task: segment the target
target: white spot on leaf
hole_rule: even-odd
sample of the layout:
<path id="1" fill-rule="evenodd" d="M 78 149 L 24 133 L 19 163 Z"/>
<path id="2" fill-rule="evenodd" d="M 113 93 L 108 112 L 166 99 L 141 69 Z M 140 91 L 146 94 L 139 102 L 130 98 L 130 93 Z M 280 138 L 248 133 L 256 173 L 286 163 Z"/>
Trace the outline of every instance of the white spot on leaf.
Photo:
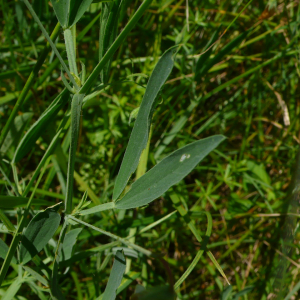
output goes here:
<path id="1" fill-rule="evenodd" d="M 190 158 L 190 154 L 183 154 L 180 159 L 180 162 L 182 162 L 186 159 L 189 159 Z"/>

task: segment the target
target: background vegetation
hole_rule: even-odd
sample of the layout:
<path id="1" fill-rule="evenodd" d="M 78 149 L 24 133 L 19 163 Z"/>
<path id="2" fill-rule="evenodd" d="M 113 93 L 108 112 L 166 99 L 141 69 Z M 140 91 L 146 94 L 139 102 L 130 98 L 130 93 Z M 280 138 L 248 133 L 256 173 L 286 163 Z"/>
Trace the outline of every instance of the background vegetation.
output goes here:
<path id="1" fill-rule="evenodd" d="M 77 204 L 86 190 L 93 205 L 111 201 L 114 184 L 134 122 L 130 115 L 140 105 L 150 74 L 162 53 L 175 44 L 181 44 L 175 60 L 174 68 L 159 97 L 159 102 L 153 118 L 147 169 L 151 168 L 167 154 L 191 142 L 215 134 L 223 134 L 228 138 L 198 165 L 191 174 L 147 207 L 127 211 L 109 210 L 86 216 L 85 221 L 122 237 L 135 234 L 135 243 L 153 252 L 163 254 L 164 261 L 142 257 L 132 257 L 117 299 L 130 299 L 137 284 L 149 287 L 175 283 L 189 267 L 201 246 L 187 226 L 187 221 L 177 211 L 173 201 L 179 201 L 204 237 L 207 228 L 206 211 L 212 215 L 212 232 L 206 245 L 219 263 L 232 287 L 226 289 L 227 283 L 207 256 L 202 256 L 190 274 L 176 291 L 178 299 L 281 299 L 300 299 L 299 231 L 297 225 L 299 214 L 297 153 L 300 140 L 299 71 L 299 37 L 300 7 L 298 1 L 253 1 L 245 8 L 248 2 L 231 0 L 215 1 L 155 0 L 113 57 L 107 87 L 83 105 L 79 141 L 76 157 L 74 196 Z M 0 99 L 0 125 L 3 130 L 22 89 L 45 44 L 45 39 L 22 1 L 1 0 Z M 31 90 L 18 110 L 14 131 L 10 131 L 1 149 L 2 168 L 23 192 L 67 110 L 68 104 L 64 105 L 31 150 L 16 166 L 18 178 L 14 177 L 9 163 L 21 138 L 63 88 L 58 60 L 50 51 Z M 111 270 L 116 244 L 101 248 L 114 240 L 85 227 L 79 234 L 68 270 L 61 274 L 59 282 L 66 299 L 95 299 L 103 292 Z M 99 39 L 101 3 L 93 3 L 77 24 L 77 52 L 89 75 L 99 60 Z M 54 154 L 35 193 L 37 198 L 47 200 L 50 206 L 64 200 L 67 155 L 70 130 L 64 136 L 60 155 Z M 35 279 L 21 285 L 12 299 L 40 299 L 42 294 L 48 299 L 47 289 Z M 57 22 L 53 9 L 48 1 L 36 0 L 31 2 L 46 29 L 51 33 Z M 117 31 L 120 32 L 141 3 L 126 0 L 119 18 Z M 54 255 L 54 247 L 61 229 L 61 225 L 52 239 L 39 255 L 49 267 Z M 0 290 L 0 295 L 4 296 L 21 271 L 12 266 Z M 13 195 L 4 177 L 0 181 L 0 195 Z M 61 31 L 55 43 L 65 59 L 67 57 Z M 2 223 L 1 238 L 9 246 L 12 237 Z M 14 225 L 17 220 L 17 209 L 4 211 Z M 165 220 L 150 228 L 145 227 L 166 216 Z M 29 262 L 29 267 L 35 268 L 35 263 Z"/>

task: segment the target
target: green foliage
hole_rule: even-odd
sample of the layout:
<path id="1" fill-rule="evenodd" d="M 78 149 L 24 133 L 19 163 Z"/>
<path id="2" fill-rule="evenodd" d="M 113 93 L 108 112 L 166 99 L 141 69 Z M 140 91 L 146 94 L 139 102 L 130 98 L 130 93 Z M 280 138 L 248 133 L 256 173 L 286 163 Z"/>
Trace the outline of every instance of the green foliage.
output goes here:
<path id="1" fill-rule="evenodd" d="M 51 0 L 56 16 L 61 25 L 64 29 L 71 27 L 76 24 L 83 15 L 85 12 L 89 7 L 93 0 Z"/>
<path id="2" fill-rule="evenodd" d="M 177 150 L 167 157 L 165 158 L 149 171 L 135 182 L 125 196 L 116 202 L 116 208 L 121 209 L 126 209 L 139 207 L 148 204 L 160 196 L 172 186 L 177 183 L 190 173 L 197 165 L 201 161 L 226 138 L 222 136 L 214 136 L 212 137 L 200 140 L 185 146 Z"/>
<path id="3" fill-rule="evenodd" d="M 6 196 L 0 195 L 0 209 L 12 209 L 18 207 L 25 207 L 28 202 L 29 198 L 24 197 L 12 196 Z M 52 203 L 51 202 L 43 200 L 44 199 L 33 199 L 32 204 L 38 206 L 49 205 Z"/>
<path id="4" fill-rule="evenodd" d="M 26 264 L 28 261 L 42 250 L 53 236 L 59 225 L 61 218 L 57 212 L 60 204 L 56 205 L 56 206 L 48 208 L 44 211 L 37 214 L 33 217 L 23 234 L 19 253 L 20 257 L 20 263 Z"/>
<path id="5" fill-rule="evenodd" d="M 113 300 L 116 299 L 116 293 L 117 289 L 120 285 L 126 266 L 126 261 L 124 256 L 122 252 L 121 251 L 117 251 L 115 257 L 113 266 L 109 277 L 108 282 L 103 295 L 102 298 L 103 299 Z"/>
<path id="6" fill-rule="evenodd" d="M 148 141 L 151 121 L 155 106 L 155 99 L 157 99 L 158 94 L 171 72 L 173 67 L 174 61 L 173 53 L 174 49 L 167 50 L 158 62 L 151 75 L 135 122 L 129 141 L 116 181 L 114 189 L 113 200 L 116 200 L 120 195 L 124 189 L 131 175 L 136 169 L 138 165 L 142 151 L 145 149 Z"/>
<path id="7" fill-rule="evenodd" d="M 56 97 L 50 105 L 44 112 L 40 117 L 30 128 L 19 143 L 11 163 L 17 163 L 34 147 L 35 143 L 40 136 L 45 130 L 63 106 L 67 103 L 69 96 L 68 92 L 65 89 L 60 95 Z"/>
<path id="8" fill-rule="evenodd" d="M 296 2 L 226 0 L 222 1 L 170 0 L 121 1 L 25 0 L 21 1 L 0 1 L 3 13 L 1 36 L 0 129 L 0 191 L 0 299 L 7 299 L 210 299 L 244 300 L 257 299 L 298 299 L 300 287 L 298 256 L 299 182 L 299 91 L 298 49 L 300 10 Z M 64 200 L 64 208 L 55 205 Z"/>

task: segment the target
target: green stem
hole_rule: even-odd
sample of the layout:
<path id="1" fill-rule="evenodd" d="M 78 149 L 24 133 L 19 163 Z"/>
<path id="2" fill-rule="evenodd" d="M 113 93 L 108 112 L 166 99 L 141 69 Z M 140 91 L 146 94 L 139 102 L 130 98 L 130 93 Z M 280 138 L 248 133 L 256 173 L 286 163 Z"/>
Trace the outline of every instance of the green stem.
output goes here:
<path id="1" fill-rule="evenodd" d="M 111 233 L 99 228 L 89 224 L 74 217 L 70 215 L 69 218 L 92 229 L 108 236 L 126 245 L 131 247 L 136 250 L 146 255 L 147 256 L 153 256 L 152 252 L 139 246 L 128 241 Z"/>
<path id="2" fill-rule="evenodd" d="M 15 193 L 17 195 L 15 196 L 20 196 L 18 189 L 15 185 L 12 184 L 8 176 L 5 172 L 3 166 L 2 168 L 2 163 L 0 159 L 0 171 L 7 182 L 11 187 Z"/>
<path id="3" fill-rule="evenodd" d="M 52 140 L 45 153 L 43 157 L 35 171 L 31 179 L 22 195 L 23 197 L 27 197 L 26 196 L 30 190 L 39 172 L 43 166 L 49 156 L 50 155 L 51 155 L 56 146 L 58 141 L 60 140 L 59 137 L 60 134 L 62 130 L 61 128 L 57 133 Z"/>
<path id="4" fill-rule="evenodd" d="M 153 128 L 151 124 L 150 128 L 148 140 L 146 148 L 143 150 L 141 155 L 139 163 L 137 168 L 136 175 L 136 180 L 138 179 L 146 173 L 147 167 L 148 156 L 149 152 L 150 144 L 152 134 L 152 130 Z M 135 243 L 135 237 L 137 232 L 137 228 L 135 227 L 129 229 L 129 236 L 131 236 L 131 238 L 129 240 L 130 242 Z M 130 272 L 131 268 L 132 259 L 129 257 L 127 258 L 126 259 L 126 270 L 125 272 L 126 274 Z"/>
<path id="5" fill-rule="evenodd" d="M 68 75 L 75 88 L 78 89 L 78 86 L 74 78 L 71 74 L 69 70 L 61 56 L 55 45 L 51 39 L 50 38 L 46 30 L 39 19 L 32 7 L 28 1 L 29 0 L 23 0 L 24 2 L 31 14 L 34 19 L 39 26 L 44 36 L 45 36 L 49 43 L 52 49 L 58 58 L 65 71 Z"/>
<path id="6" fill-rule="evenodd" d="M 82 103 L 84 96 L 83 94 L 75 94 L 72 99 L 71 114 L 71 139 L 70 144 L 69 157 L 67 175 L 67 181 L 65 206 L 65 210 L 66 214 L 71 214 L 72 210 L 73 187 L 74 177 L 74 169 L 76 152 L 79 132 L 80 123 L 80 119 Z"/>
<path id="7" fill-rule="evenodd" d="M 90 89 L 94 81 L 98 76 L 106 64 L 107 63 L 108 63 L 112 56 L 119 47 L 123 42 L 133 28 L 142 16 L 145 11 L 150 5 L 152 2 L 152 0 L 145 0 L 138 9 L 132 18 L 127 24 L 126 26 L 113 43 L 107 51 L 106 53 L 98 64 L 90 75 L 89 77 L 81 88 L 79 93 L 84 94 Z M 26 1 L 28 0 L 23 0 Z"/>
<path id="8" fill-rule="evenodd" d="M 9 230 L 13 232 L 15 232 L 15 228 L 14 226 L 4 213 L 1 209 L 0 211 L 0 218 L 7 228 Z"/>
<path id="9" fill-rule="evenodd" d="M 73 36 L 71 29 L 70 30 L 69 28 L 64 30 L 64 36 L 66 48 L 67 55 L 70 69 L 71 72 L 78 76 L 78 72 L 76 62 L 76 57 L 75 46 Z"/>
<path id="10" fill-rule="evenodd" d="M 30 89 L 34 83 L 35 78 L 37 77 L 38 73 L 40 70 L 51 48 L 48 43 L 47 44 L 44 48 L 43 51 L 34 67 L 34 68 L 29 77 L 20 95 L 19 96 L 17 101 L 12 112 L 1 133 L 0 140 L 0 149 L 3 144 L 3 143 L 16 116 L 20 107 L 23 103 Z M 57 24 L 53 31 L 51 35 L 51 40 L 55 40 L 59 33 L 60 25 L 58 22 Z"/>
<path id="11" fill-rule="evenodd" d="M 47 162 L 45 165 L 45 167 L 41 173 L 38 179 L 34 189 L 29 199 L 26 207 L 19 223 L 16 230 L 12 241 L 5 259 L 0 271 L 0 288 L 1 286 L 3 281 L 5 277 L 9 267 L 12 259 L 20 241 L 22 236 L 22 232 L 24 227 L 27 222 L 27 216 L 28 216 L 31 204 L 37 188 L 40 182 L 48 164 L 50 160 L 50 158 L 48 158 Z"/>

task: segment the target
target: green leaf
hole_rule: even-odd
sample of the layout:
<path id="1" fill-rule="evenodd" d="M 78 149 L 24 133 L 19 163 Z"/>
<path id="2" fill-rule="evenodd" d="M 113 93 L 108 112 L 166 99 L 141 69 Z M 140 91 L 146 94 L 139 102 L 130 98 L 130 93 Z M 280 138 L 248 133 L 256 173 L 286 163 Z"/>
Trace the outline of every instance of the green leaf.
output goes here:
<path id="1" fill-rule="evenodd" d="M 123 198 L 116 202 L 116 208 L 121 209 L 126 209 L 139 207 L 149 203 L 160 196 L 172 186 L 180 181 L 194 169 L 200 161 L 219 145 L 226 137 L 219 135 L 214 136 L 197 141 L 185 146 L 174 152 L 164 159 L 136 181 L 128 192 Z"/>
<path id="2" fill-rule="evenodd" d="M 65 29 L 70 27 L 77 23 L 82 16 L 89 7 L 93 0 L 51 0 L 54 10 L 58 20 L 63 28 Z"/>
<path id="3" fill-rule="evenodd" d="M 27 125 L 30 121 L 33 115 L 33 113 L 23 113 L 25 114 L 20 115 L 15 118 L 13 124 L 12 122 L 11 127 L 4 141 L 0 151 L 3 153 L 7 154 L 9 156 L 13 154 L 13 153 L 8 152 L 9 150 L 13 150 L 17 145 Z"/>
<path id="4" fill-rule="evenodd" d="M 249 287 L 245 287 L 243 290 L 239 292 L 234 295 L 233 300 L 239 300 L 241 296 L 245 295 L 251 292 L 254 288 L 254 286 L 247 286 Z"/>
<path id="5" fill-rule="evenodd" d="M 174 47 L 166 51 L 155 66 L 148 83 L 138 114 L 134 127 L 132 131 L 128 145 L 116 180 L 113 195 L 113 200 L 116 200 L 120 195 L 124 189 L 131 175 L 137 168 L 142 151 L 146 148 L 148 140 L 149 133 L 155 102 L 159 92 L 172 70 L 174 63 Z"/>
<path id="6" fill-rule="evenodd" d="M 7 253 L 9 248 L 8 247 L 1 238 L 0 241 L 0 257 L 4 259 L 5 259 Z"/>
<path id="7" fill-rule="evenodd" d="M 72 254 L 73 247 L 76 242 L 78 236 L 82 230 L 82 228 L 77 228 L 68 232 L 65 236 L 62 246 L 60 256 L 60 261 L 62 261 L 67 260 L 71 258 Z"/>
<path id="8" fill-rule="evenodd" d="M 6 244 L 1 238 L 0 241 L 0 256 L 2 259 L 6 259 L 5 258 L 8 252 L 9 248 Z M 17 262 L 14 256 L 12 259 L 12 262 L 16 264 Z"/>
<path id="9" fill-rule="evenodd" d="M 214 57 L 208 60 L 207 61 L 200 69 L 197 70 L 196 77 L 198 82 L 202 75 L 203 76 L 208 72 L 210 68 L 214 66 L 216 63 L 220 62 L 223 57 L 231 52 L 234 48 L 238 47 L 241 43 L 247 36 L 252 30 L 251 29 L 242 33 L 223 47 L 222 48 Z M 198 63 L 198 69 L 200 66 Z"/>
<path id="10" fill-rule="evenodd" d="M 24 197 L 10 196 L 4 196 L 0 195 L 0 209 L 12 209 L 18 207 L 24 207 L 27 205 L 29 198 Z M 52 203 L 42 199 L 33 199 L 32 204 L 33 205 L 37 205 L 41 206 L 42 205 L 47 206 L 52 204 Z"/>
<path id="11" fill-rule="evenodd" d="M 118 21 L 119 12 L 121 7 L 120 4 L 122 0 L 116 0 L 112 2 L 102 3 L 102 12 L 100 22 L 99 48 L 99 61 L 101 60 L 108 49 L 114 41 L 117 35 Z M 102 82 L 105 83 L 108 81 L 108 73 L 110 68 L 111 60 L 107 63 L 104 67 L 100 74 Z"/>
<path id="12" fill-rule="evenodd" d="M 132 298 L 134 300 L 153 300 L 151 299 L 160 300 L 174 300 L 176 296 L 176 295 L 171 287 L 167 286 L 155 287 L 151 287 L 146 289 L 142 286 L 137 286 L 135 292 L 135 293 Z"/>
<path id="13" fill-rule="evenodd" d="M 200 56 L 196 64 L 195 71 L 195 78 L 198 82 L 201 77 L 202 71 L 208 61 L 212 51 L 213 47 L 212 47 L 215 42 L 217 41 L 219 32 L 220 32 L 221 26 L 219 26 L 219 28 L 214 32 L 206 46 L 203 52 Z"/>
<path id="14" fill-rule="evenodd" d="M 228 203 L 228 212 L 229 214 L 233 214 L 244 213 L 248 211 L 254 206 L 254 202 L 248 199 L 241 199 L 239 195 L 235 193 L 231 193 Z"/>
<path id="15" fill-rule="evenodd" d="M 271 180 L 267 172 L 266 171 L 265 167 L 263 163 L 259 164 L 257 164 L 254 162 L 250 160 L 248 160 L 247 163 L 247 168 L 257 176 L 260 180 L 269 185 L 271 185 Z"/>
<path id="16" fill-rule="evenodd" d="M 226 287 L 223 291 L 221 296 L 221 300 L 228 300 L 231 294 L 232 290 L 232 286 L 230 285 Z"/>
<path id="17" fill-rule="evenodd" d="M 54 100 L 51 104 L 44 112 L 36 122 L 30 128 L 22 139 L 18 146 L 16 150 L 13 158 L 12 163 L 17 163 L 34 147 L 35 143 L 40 136 L 55 117 L 59 111 L 67 102 L 69 98 L 69 93 L 66 89 L 60 93 Z"/>
<path id="18" fill-rule="evenodd" d="M 69 214 L 72 212 L 73 188 L 74 174 L 75 159 L 80 128 L 80 119 L 81 113 L 82 103 L 84 96 L 83 94 L 75 94 L 72 99 L 71 112 L 71 136 L 69 154 L 68 166 L 67 175 L 67 183 L 66 190 L 65 207 L 66 213 Z"/>
<path id="19" fill-rule="evenodd" d="M 48 286 L 49 284 L 47 280 L 48 279 L 46 279 L 40 274 L 31 268 L 27 267 L 28 266 L 23 266 L 24 269 L 32 276 L 37 280 L 43 284 L 44 286 Z"/>
<path id="20" fill-rule="evenodd" d="M 109 202 L 107 203 L 103 203 L 105 204 L 98 205 L 89 209 L 84 210 L 80 211 L 80 215 L 84 215 L 95 214 L 95 213 L 111 209 L 115 208 L 115 203 L 113 202 Z"/>
<path id="21" fill-rule="evenodd" d="M 3 300 L 8 300 L 15 299 L 14 297 L 19 290 L 23 282 L 23 279 L 18 277 L 17 277 L 9 287 L 6 291 L 1 298 Z"/>
<path id="22" fill-rule="evenodd" d="M 116 297 L 116 292 L 121 283 L 126 267 L 126 261 L 124 256 L 122 252 L 121 251 L 117 251 L 112 269 L 111 273 L 109 277 L 107 285 L 103 295 L 102 299 L 109 300 L 114 300 Z"/>
<path id="23" fill-rule="evenodd" d="M 60 223 L 61 217 L 57 212 L 61 204 L 61 203 L 52 207 L 46 209 L 46 210 L 35 215 L 24 232 L 21 243 L 20 250 L 20 263 L 26 264 L 33 257 L 40 252 L 52 237 L 57 229 Z"/>

